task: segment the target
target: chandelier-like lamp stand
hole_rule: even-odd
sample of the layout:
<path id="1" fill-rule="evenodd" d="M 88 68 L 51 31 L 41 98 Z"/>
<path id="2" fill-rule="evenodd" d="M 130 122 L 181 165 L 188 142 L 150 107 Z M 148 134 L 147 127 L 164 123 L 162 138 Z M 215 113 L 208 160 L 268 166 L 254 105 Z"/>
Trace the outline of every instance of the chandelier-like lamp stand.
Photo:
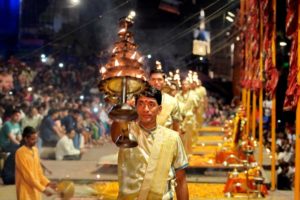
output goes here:
<path id="1" fill-rule="evenodd" d="M 128 17 L 124 17 L 120 19 L 119 24 L 120 29 L 118 33 L 119 39 L 114 45 L 111 57 L 105 66 L 101 67 L 100 72 L 102 76 L 99 85 L 100 91 L 105 93 L 106 97 L 113 102 L 117 103 L 109 113 L 109 117 L 114 121 L 118 121 L 126 125 L 127 128 L 122 129 L 121 137 L 116 142 L 117 147 L 129 148 L 135 147 L 139 144 L 130 137 L 128 129 L 128 125 L 130 121 L 136 120 L 138 116 L 135 108 L 127 103 L 127 98 L 137 95 L 145 89 L 147 82 L 145 73 L 142 67 L 143 66 L 142 61 L 143 57 L 137 52 L 137 46 L 134 42 L 132 33 L 128 30 L 133 24 L 133 20 L 135 13 L 131 12 Z"/>

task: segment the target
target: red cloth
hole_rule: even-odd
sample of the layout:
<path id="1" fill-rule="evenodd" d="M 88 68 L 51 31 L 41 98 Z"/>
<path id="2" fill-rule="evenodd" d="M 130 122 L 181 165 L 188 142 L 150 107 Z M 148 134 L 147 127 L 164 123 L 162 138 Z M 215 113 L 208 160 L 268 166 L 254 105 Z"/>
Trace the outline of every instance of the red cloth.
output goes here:
<path id="1" fill-rule="evenodd" d="M 217 151 L 216 158 L 216 163 L 223 164 L 224 160 L 225 161 L 230 164 L 237 163 L 237 160 L 233 158 L 228 157 L 231 155 L 233 155 L 237 156 L 237 152 L 232 150 L 223 150 L 218 152 Z"/>
<path id="2" fill-rule="evenodd" d="M 247 183 L 246 178 L 235 177 L 233 178 L 229 178 L 226 183 L 224 189 L 224 193 L 230 192 L 231 193 L 247 193 Z M 251 190 L 255 190 L 256 188 L 254 181 L 251 177 L 249 177 L 248 186 L 249 189 Z M 261 185 L 260 191 L 265 195 L 269 194 L 268 193 L 267 187 L 263 184 L 264 185 Z"/>

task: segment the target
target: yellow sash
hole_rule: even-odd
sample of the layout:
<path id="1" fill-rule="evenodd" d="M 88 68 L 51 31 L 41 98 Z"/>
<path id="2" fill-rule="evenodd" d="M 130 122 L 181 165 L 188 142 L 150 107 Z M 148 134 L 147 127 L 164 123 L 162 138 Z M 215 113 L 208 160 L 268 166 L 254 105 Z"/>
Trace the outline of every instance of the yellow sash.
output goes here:
<path id="1" fill-rule="evenodd" d="M 173 136 L 167 132 L 163 132 L 162 128 L 158 128 L 151 151 L 151 155 L 150 155 L 147 168 L 145 174 L 143 182 L 138 196 L 138 200 L 161 200 L 165 191 L 167 182 L 168 174 L 170 170 L 174 154 L 173 153 L 173 149 L 176 143 Z"/>

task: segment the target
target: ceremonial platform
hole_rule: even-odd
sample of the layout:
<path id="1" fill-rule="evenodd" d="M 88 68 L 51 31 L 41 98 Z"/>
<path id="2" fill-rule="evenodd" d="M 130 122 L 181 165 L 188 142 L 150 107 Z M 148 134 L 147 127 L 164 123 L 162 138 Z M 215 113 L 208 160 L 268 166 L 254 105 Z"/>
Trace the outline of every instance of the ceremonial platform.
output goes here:
<path id="1" fill-rule="evenodd" d="M 73 200 L 83 199 L 81 200 L 112 199 L 116 199 L 118 190 L 117 177 L 117 154 L 118 148 L 112 143 L 107 143 L 102 146 L 91 148 L 85 153 L 80 161 L 68 161 L 42 160 L 43 165 L 47 168 L 45 175 L 51 179 L 59 182 L 65 180 L 71 181 L 75 183 L 75 191 Z M 224 191 L 228 178 L 228 173 L 232 172 L 235 168 L 238 169 L 242 166 L 226 166 L 215 162 L 215 157 L 218 150 L 224 142 L 224 131 L 220 128 L 212 127 L 214 128 L 205 128 L 199 131 L 199 133 L 196 144 L 193 148 L 193 153 L 190 157 L 190 165 L 187 169 L 187 175 L 190 198 L 192 200 L 217 199 L 248 199 L 245 194 L 236 195 L 235 198 L 225 198 Z M 280 200 L 293 199 L 293 191 L 278 191 L 270 192 L 265 198 L 259 198 L 269 200 Z M 0 200 L 15 200 L 15 186 L 4 186 L 0 185 Z M 268 185 L 270 173 L 263 170 L 265 181 Z M 265 153 L 264 160 L 264 165 L 269 165 L 270 163 L 267 153 Z M 46 200 L 61 199 L 58 197 L 42 197 Z"/>
<path id="2" fill-rule="evenodd" d="M 86 184 L 75 184 L 75 194 L 72 200 L 115 200 L 116 198 L 117 185 L 116 182 L 106 182 L 104 183 L 102 182 L 98 185 L 93 186 L 97 189 L 101 189 L 103 193 L 95 193 L 94 189 L 91 189 L 90 185 Z M 247 199 L 246 197 L 240 198 L 241 197 L 233 198 L 227 198 L 220 196 L 220 190 L 222 189 L 222 185 L 208 184 L 205 185 L 201 184 L 197 185 L 193 185 L 189 184 L 189 188 L 196 186 L 195 191 L 196 189 L 195 195 L 190 195 L 190 200 L 228 200 L 243 199 Z M 266 200 L 293 200 L 293 191 L 274 191 L 269 194 L 266 198 L 260 198 Z M 16 200 L 16 193 L 14 185 L 6 186 L 0 185 L 0 200 Z M 43 196 L 43 200 L 63 200 L 58 197 L 49 197 Z M 104 193 L 108 193 L 108 195 L 104 197 Z M 255 200 L 253 197 L 251 200 Z"/>

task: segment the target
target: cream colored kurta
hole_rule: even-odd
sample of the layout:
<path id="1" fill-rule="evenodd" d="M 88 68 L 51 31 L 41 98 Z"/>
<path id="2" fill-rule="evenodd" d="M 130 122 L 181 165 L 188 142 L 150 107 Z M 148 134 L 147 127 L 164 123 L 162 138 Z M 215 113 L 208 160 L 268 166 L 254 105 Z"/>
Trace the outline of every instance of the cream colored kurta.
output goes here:
<path id="1" fill-rule="evenodd" d="M 181 124 L 181 128 L 184 133 L 182 137 L 185 149 L 188 154 L 192 154 L 192 141 L 194 136 L 196 132 L 196 122 L 195 113 L 199 102 L 197 97 L 194 92 L 190 91 L 189 90 L 186 94 L 180 93 L 176 96 L 179 102 L 180 112 L 182 113 L 183 119 L 182 123 Z"/>
<path id="2" fill-rule="evenodd" d="M 205 111 L 205 100 L 207 96 L 207 94 L 206 89 L 202 86 L 200 86 L 195 89 L 195 92 L 199 99 L 199 105 L 196 116 L 197 124 L 199 127 L 197 128 L 201 128 L 201 127 L 203 123 L 203 115 Z"/>
<path id="3" fill-rule="evenodd" d="M 165 187 L 163 198 L 163 200 L 171 199 L 174 197 L 175 185 L 175 171 L 184 168 L 188 166 L 188 161 L 180 138 L 177 132 L 158 125 L 156 129 L 152 132 L 148 132 L 141 128 L 137 123 L 134 122 L 130 124 L 130 133 L 132 137 L 137 138 L 138 146 L 134 148 L 120 148 L 119 152 L 118 161 L 119 190 L 118 199 L 123 200 L 133 200 L 137 199 L 140 190 L 143 182 L 149 159 L 151 153 L 151 149 L 156 137 L 157 133 L 163 131 L 162 136 L 167 138 L 167 136 L 172 138 L 175 142 L 174 143 L 173 148 L 169 149 L 167 153 L 171 153 L 172 159 L 172 163 L 165 183 L 161 184 L 166 186 Z"/>
<path id="4" fill-rule="evenodd" d="M 179 92 L 176 96 L 176 97 L 179 102 L 180 113 L 182 114 L 183 121 L 183 125 L 187 123 L 189 124 L 193 124 L 195 119 L 194 118 L 195 113 L 194 113 L 199 104 L 198 99 L 194 92 L 190 91 L 184 94 L 180 93 Z"/>
<path id="5" fill-rule="evenodd" d="M 206 99 L 207 95 L 206 89 L 202 86 L 197 87 L 195 90 L 194 90 L 200 101 L 199 107 L 202 109 L 204 109 L 205 97 Z"/>
<path id="6" fill-rule="evenodd" d="M 173 120 L 174 121 L 180 121 L 182 120 L 177 99 L 173 97 L 166 93 L 162 92 L 162 109 L 158 116 L 157 117 L 157 123 L 162 126 L 172 129 Z"/>
<path id="7" fill-rule="evenodd" d="M 196 88 L 196 92 L 200 95 L 199 96 L 203 97 L 202 98 L 207 96 L 207 93 L 205 87 L 201 86 L 200 86 Z"/>
<path id="8" fill-rule="evenodd" d="M 22 146 L 17 150 L 16 155 L 16 182 L 17 200 L 41 200 L 41 192 L 45 190 L 45 188 L 50 181 L 44 176 L 41 167 L 38 151 L 36 147 L 32 147 L 32 150 L 25 146 Z"/>

